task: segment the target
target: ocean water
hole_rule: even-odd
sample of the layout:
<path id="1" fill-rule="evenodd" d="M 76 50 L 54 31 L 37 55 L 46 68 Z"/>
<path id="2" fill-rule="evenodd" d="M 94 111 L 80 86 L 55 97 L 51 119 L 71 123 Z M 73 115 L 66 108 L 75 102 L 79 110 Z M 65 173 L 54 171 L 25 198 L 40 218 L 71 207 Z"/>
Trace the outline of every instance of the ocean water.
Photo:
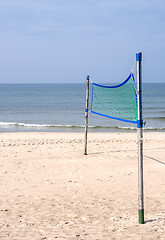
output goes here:
<path id="1" fill-rule="evenodd" d="M 0 132 L 12 132 L 23 131 L 21 132 L 36 131 L 40 132 L 43 131 L 47 132 L 50 131 L 55 132 L 59 131 L 70 132 L 84 132 L 85 116 L 85 106 L 86 84 L 0 84 Z M 146 123 L 144 127 L 144 131 L 165 131 L 165 83 L 145 83 L 143 86 L 143 118 Z M 136 125 L 106 118 L 90 113 L 89 114 L 89 131 L 136 131 Z"/>

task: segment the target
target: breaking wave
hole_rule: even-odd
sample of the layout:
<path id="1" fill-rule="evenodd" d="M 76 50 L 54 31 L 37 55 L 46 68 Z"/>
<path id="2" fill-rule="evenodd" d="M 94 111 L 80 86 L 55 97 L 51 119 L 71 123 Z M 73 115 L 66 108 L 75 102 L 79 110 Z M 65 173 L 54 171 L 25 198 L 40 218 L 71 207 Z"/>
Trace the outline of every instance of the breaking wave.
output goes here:
<path id="1" fill-rule="evenodd" d="M 9 122 L 0 122 L 0 128 L 27 128 L 44 129 L 50 128 L 71 129 L 83 129 L 84 127 L 84 125 L 65 125 L 47 124 L 39 124 L 27 123 Z M 128 131 L 131 130 L 133 131 L 137 129 L 136 126 L 132 127 L 133 126 L 122 127 L 124 126 L 89 126 L 89 129 L 94 130 L 100 130 L 115 131 L 124 130 Z M 145 127 L 142 129 L 146 130 L 155 131 L 161 131 L 165 130 L 165 127 Z"/>

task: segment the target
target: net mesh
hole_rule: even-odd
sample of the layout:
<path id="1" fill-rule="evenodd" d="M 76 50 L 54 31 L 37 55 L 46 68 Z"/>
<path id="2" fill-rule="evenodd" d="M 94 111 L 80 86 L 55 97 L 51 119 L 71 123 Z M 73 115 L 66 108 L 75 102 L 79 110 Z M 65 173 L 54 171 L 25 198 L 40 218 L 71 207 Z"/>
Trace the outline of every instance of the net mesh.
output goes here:
<path id="1" fill-rule="evenodd" d="M 137 106 L 136 93 L 134 79 L 133 73 L 131 73 L 127 79 L 121 84 L 114 86 L 105 86 L 94 83 L 92 83 L 92 95 L 91 112 L 100 115 L 107 117 L 113 118 L 119 120 L 128 122 L 137 123 Z"/>

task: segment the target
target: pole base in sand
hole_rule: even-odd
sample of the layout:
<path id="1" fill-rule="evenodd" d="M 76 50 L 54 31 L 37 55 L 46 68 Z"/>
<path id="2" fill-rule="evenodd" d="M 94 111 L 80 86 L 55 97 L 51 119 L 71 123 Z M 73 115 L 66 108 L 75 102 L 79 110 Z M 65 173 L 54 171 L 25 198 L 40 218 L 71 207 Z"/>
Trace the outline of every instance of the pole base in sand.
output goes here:
<path id="1" fill-rule="evenodd" d="M 139 222 L 140 224 L 144 224 L 144 209 L 139 209 L 138 214 L 139 212 Z"/>

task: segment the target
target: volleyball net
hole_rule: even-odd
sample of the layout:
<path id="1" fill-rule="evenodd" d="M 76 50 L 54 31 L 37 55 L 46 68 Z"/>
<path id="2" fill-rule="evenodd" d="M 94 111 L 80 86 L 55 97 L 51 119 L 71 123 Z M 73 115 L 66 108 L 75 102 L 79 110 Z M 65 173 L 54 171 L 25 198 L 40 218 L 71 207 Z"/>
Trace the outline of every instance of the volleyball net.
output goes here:
<path id="1" fill-rule="evenodd" d="M 134 76 L 132 72 L 131 73 L 127 79 L 120 84 L 113 86 L 108 86 L 97 84 L 93 82 L 92 83 L 92 88 L 91 107 L 91 113 L 118 120 L 137 124 L 137 98 L 135 84 Z"/>
<path id="2" fill-rule="evenodd" d="M 110 85 L 108 86 L 97 84 L 92 81 L 92 87 L 91 108 L 90 112 L 95 114 L 114 119 L 118 120 L 137 124 L 138 142 L 138 205 L 139 223 L 144 224 L 144 211 L 143 188 L 143 130 L 142 107 L 142 52 L 137 52 L 136 55 L 136 78 L 137 80 L 135 88 L 135 82 L 133 72 L 129 75 L 127 79 L 120 84 L 114 86 Z M 89 94 L 89 81 L 91 77 L 87 76 L 86 100 L 85 121 L 85 149 L 84 154 L 87 155 L 87 143 L 88 121 Z"/>

